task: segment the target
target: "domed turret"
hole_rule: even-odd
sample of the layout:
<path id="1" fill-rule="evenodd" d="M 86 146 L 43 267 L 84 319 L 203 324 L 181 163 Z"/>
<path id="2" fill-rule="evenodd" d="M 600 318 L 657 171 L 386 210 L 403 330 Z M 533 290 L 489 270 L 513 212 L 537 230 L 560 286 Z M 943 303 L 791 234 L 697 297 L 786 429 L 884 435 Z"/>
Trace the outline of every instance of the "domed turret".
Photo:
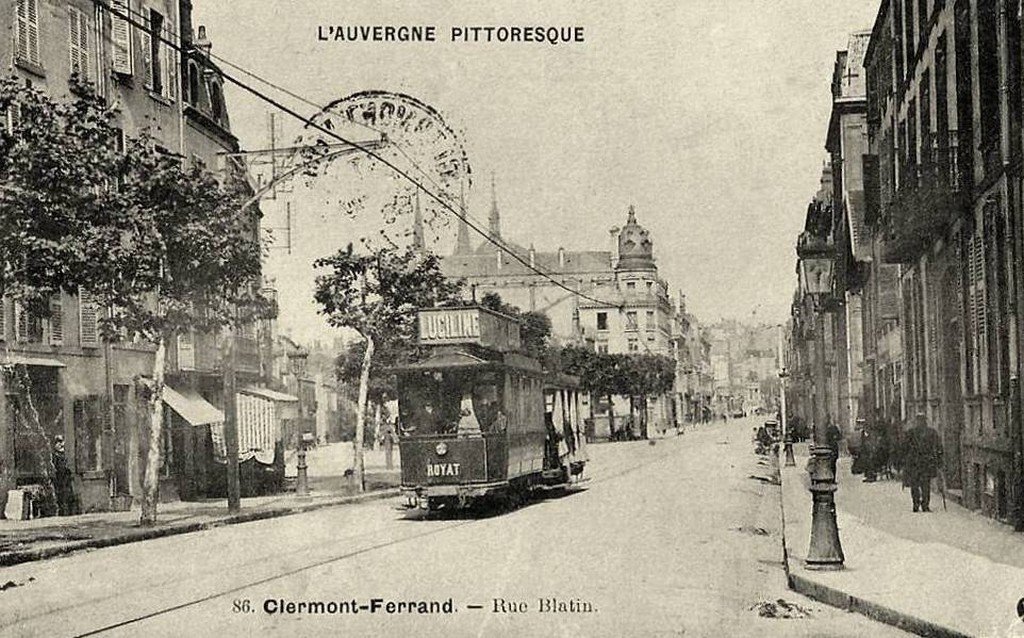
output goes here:
<path id="1" fill-rule="evenodd" d="M 618 258 L 617 270 L 630 270 L 651 269 L 655 268 L 653 253 L 653 246 L 648 231 L 637 223 L 634 207 L 630 205 L 626 224 L 619 233 L 618 240 Z"/>

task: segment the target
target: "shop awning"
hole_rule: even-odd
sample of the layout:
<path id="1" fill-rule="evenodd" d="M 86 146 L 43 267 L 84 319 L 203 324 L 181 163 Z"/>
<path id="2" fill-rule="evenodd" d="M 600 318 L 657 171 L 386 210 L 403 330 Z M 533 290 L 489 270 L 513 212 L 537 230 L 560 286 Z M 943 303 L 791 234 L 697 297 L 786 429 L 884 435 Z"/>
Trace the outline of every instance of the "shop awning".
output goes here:
<path id="1" fill-rule="evenodd" d="M 224 422 L 224 413 L 194 392 L 189 390 L 177 390 L 166 384 L 163 390 L 163 401 L 183 419 L 194 426 Z"/>
<path id="2" fill-rule="evenodd" d="M 0 360 L 0 364 L 7 365 L 19 365 L 62 368 L 67 366 L 58 360 L 50 358 L 25 356 L 19 355 L 12 355 Z"/>
<path id="3" fill-rule="evenodd" d="M 249 394 L 280 402 L 297 402 L 299 401 L 298 397 L 284 393 L 264 388 L 248 387 L 240 390 L 241 393 Z"/>

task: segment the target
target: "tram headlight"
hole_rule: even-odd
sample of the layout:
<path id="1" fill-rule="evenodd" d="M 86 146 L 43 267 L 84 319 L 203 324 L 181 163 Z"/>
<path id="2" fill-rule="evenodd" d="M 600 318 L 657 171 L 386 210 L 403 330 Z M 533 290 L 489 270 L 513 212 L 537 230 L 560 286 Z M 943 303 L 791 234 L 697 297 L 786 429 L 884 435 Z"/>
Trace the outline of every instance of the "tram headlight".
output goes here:
<path id="1" fill-rule="evenodd" d="M 438 456 L 443 456 L 447 453 L 448 449 L 445 442 L 439 442 L 435 448 L 435 451 Z"/>

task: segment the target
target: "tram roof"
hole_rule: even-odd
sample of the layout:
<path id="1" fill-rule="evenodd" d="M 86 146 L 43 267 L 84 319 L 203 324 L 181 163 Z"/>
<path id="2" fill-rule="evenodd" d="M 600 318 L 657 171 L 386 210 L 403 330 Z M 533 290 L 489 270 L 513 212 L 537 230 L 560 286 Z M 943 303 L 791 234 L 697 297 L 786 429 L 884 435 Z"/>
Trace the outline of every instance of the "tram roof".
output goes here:
<path id="1" fill-rule="evenodd" d="M 388 371 L 395 372 L 408 372 L 451 369 L 516 368 L 526 370 L 539 371 L 539 366 L 536 361 L 516 353 L 506 353 L 498 358 L 485 358 L 460 348 L 437 351 L 425 360 L 413 363 L 391 367 Z"/>

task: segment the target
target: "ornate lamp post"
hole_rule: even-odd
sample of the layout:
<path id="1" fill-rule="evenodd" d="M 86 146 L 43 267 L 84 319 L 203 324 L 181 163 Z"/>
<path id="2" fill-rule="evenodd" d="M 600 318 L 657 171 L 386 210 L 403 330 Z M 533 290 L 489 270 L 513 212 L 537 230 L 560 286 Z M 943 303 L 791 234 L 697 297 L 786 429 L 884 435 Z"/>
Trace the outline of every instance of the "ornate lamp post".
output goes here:
<path id="1" fill-rule="evenodd" d="M 825 318 L 826 306 L 832 291 L 834 248 L 826 239 L 804 233 L 800 238 L 797 250 L 800 266 L 800 281 L 803 294 L 812 301 L 816 315 L 818 344 L 816 356 L 816 375 L 815 384 L 818 390 L 816 416 L 810 489 L 813 503 L 811 535 L 806 564 L 807 569 L 824 570 L 835 570 L 843 568 L 844 557 L 837 528 L 834 496 L 836 489 L 835 477 L 830 464 L 831 449 L 827 445 L 827 435 L 824 425 L 825 396 L 828 387 L 825 376 Z"/>

